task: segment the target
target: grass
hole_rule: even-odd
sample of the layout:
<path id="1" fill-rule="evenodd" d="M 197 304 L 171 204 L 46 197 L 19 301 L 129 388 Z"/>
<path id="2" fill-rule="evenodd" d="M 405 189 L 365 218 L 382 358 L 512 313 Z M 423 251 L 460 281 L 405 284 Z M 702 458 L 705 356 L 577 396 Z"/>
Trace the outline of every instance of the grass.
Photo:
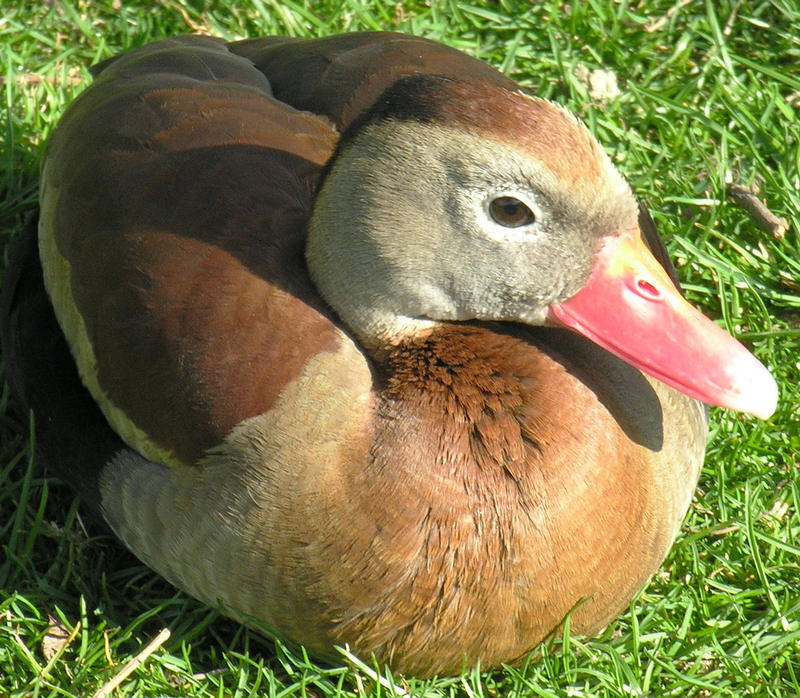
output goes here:
<path id="1" fill-rule="evenodd" d="M 232 39 L 263 34 L 319 35 L 363 29 L 398 29 L 446 42 L 497 66 L 540 95 L 562 102 L 581 114 L 652 209 L 676 261 L 689 298 L 747 343 L 775 374 L 782 388 L 779 412 L 767 423 L 712 409 L 711 439 L 701 482 L 681 535 L 660 571 L 616 622 L 597 638 L 560 637 L 543 648 L 540 660 L 516 669 L 423 682 L 390 677 L 383 669 L 360 665 L 344 655 L 340 666 L 319 665 L 297 648 L 287 648 L 244 629 L 175 590 L 86 521 L 68 490 L 41 470 L 32 454 L 36 424 L 19 421 L 10 409 L 7 389 L 0 397 L 0 697 L 93 695 L 166 626 L 172 634 L 116 691 L 123 696 L 389 696 L 407 694 L 415 696 L 800 696 L 800 362 L 800 7 L 795 0 L 749 1 L 570 2 L 506 0 L 370 2 L 355 0 L 242 0 L 238 3 L 120 0 L 25 3 L 0 0 L 3 111 L 0 115 L 0 243 L 5 247 L 36 204 L 37 170 L 45 140 L 66 105 L 88 81 L 86 65 L 165 35 L 203 31 Z M 758 185 L 770 208 L 791 223 L 783 237 L 760 232 L 746 213 L 725 200 L 728 182 Z M 615 72 L 622 94 L 606 101 L 591 94 L 580 74 L 597 69 Z"/>

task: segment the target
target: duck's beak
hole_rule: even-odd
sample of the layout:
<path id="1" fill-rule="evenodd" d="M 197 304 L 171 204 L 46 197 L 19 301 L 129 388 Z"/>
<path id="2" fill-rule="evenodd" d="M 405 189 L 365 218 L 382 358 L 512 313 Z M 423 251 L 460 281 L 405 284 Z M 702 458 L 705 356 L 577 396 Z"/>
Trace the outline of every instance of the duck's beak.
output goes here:
<path id="1" fill-rule="evenodd" d="M 692 397 L 707 403 L 750 413 L 766 420 L 775 411 L 777 400 L 777 385 L 768 370 L 740 343 L 685 301 L 664 270 L 645 246 L 638 232 L 604 237 L 589 282 L 576 294 L 564 302 L 550 306 L 548 318 L 554 323 L 575 330 L 634 366 Z"/>

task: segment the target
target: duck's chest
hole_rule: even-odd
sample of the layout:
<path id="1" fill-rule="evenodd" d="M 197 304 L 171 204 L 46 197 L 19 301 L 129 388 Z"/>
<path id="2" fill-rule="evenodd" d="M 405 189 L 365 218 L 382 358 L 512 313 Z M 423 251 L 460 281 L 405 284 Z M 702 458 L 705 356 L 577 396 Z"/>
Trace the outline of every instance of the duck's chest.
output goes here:
<path id="1" fill-rule="evenodd" d="M 349 474 L 349 491 L 359 494 L 355 520 L 364 540 L 360 550 L 344 544 L 339 551 L 348 571 L 338 584 L 371 596 L 374 605 L 349 615 L 337 632 L 367 636 L 374 643 L 393 643 L 393 650 L 423 656 L 431 637 L 415 636 L 411 629 L 427 618 L 452 632 L 466 623 L 474 656 L 515 656 L 552 630 L 575 604 L 588 600 L 572 617 L 576 632 L 594 632 L 610 621 L 662 562 L 688 506 L 704 451 L 703 409 L 578 338 L 560 334 L 553 343 L 576 358 L 568 362 L 552 347 L 537 343 L 535 332 L 517 336 L 468 327 L 451 327 L 394 351 L 377 402 L 368 465 Z M 398 623 L 398 614 L 408 623 L 408 638 L 388 640 L 379 628 Z M 480 642 L 483 637 L 493 637 L 491 652 Z"/>
<path id="2" fill-rule="evenodd" d="M 455 326 L 394 351 L 380 374 L 371 373 L 352 344 L 314 359 L 300 377 L 284 389 L 271 411 L 243 422 L 197 471 L 161 468 L 121 462 L 106 473 L 104 505 L 117 532 L 142 558 L 198 596 L 262 620 L 319 651 L 345 642 L 365 656 L 372 652 L 410 671 L 456 672 L 463 658 L 480 658 L 489 665 L 520 656 L 553 630 L 576 604 L 587 600 L 573 615 L 573 629 L 589 634 L 609 622 L 660 564 L 686 511 L 703 455 L 702 409 L 601 352 L 591 359 L 603 375 L 590 381 L 579 345 L 576 362 L 563 361 L 555 349 L 538 346 L 536 335 L 516 336 L 478 328 Z M 193 502 L 205 502 L 202 519 L 193 510 Z M 561 349 L 573 351 L 572 339 L 564 335 Z"/>
<path id="3" fill-rule="evenodd" d="M 429 491 L 431 501 L 446 497 L 443 488 L 456 498 L 449 506 L 479 507 L 481 499 L 502 503 L 500 510 L 508 515 L 541 516 L 548 520 L 555 506 L 576 507 L 586 495 L 613 509 L 618 497 L 629 511 L 666 477 L 671 467 L 683 475 L 684 462 L 697 460 L 704 448 L 703 409 L 581 338 L 562 331 L 499 330 L 473 326 L 445 326 L 422 338 L 399 345 L 387 359 L 385 378 L 377 394 L 370 453 L 363 475 L 365 482 L 391 480 L 392 489 L 413 488 L 418 495 Z M 685 478 L 677 478 L 674 487 L 686 489 Z"/>

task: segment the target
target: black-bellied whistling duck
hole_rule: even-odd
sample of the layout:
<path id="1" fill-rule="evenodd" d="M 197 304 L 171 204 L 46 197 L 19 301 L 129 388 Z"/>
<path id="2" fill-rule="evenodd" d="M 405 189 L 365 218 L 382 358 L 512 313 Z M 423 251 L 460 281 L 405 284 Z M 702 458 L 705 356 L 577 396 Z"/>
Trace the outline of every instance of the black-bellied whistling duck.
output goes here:
<path id="1" fill-rule="evenodd" d="M 228 44 L 205 36 L 163 40 L 98 66 L 95 82 L 70 106 L 49 145 L 42 170 L 40 231 L 21 240 L 5 289 L 4 336 L 10 381 L 22 404 L 35 410 L 41 457 L 73 486 L 135 554 L 178 587 L 240 618 L 248 618 L 325 655 L 337 644 L 391 663 L 398 672 L 425 675 L 456 672 L 479 658 L 485 668 L 521 659 L 572 612 L 572 632 L 595 633 L 615 617 L 663 560 L 688 507 L 705 449 L 704 401 L 768 417 L 776 405 L 776 385 L 766 370 L 737 342 L 687 304 L 671 280 L 672 269 L 650 219 L 586 128 L 563 108 L 522 93 L 516 84 L 475 59 L 433 42 L 396 34 L 366 33 L 311 40 L 267 38 Z"/>

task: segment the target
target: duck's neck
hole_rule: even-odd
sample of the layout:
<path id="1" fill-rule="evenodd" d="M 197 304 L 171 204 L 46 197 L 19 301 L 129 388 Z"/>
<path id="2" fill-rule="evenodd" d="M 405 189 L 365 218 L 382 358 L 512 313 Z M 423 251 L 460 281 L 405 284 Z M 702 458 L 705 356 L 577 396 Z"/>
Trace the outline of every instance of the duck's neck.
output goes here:
<path id="1" fill-rule="evenodd" d="M 413 191 L 414 178 L 396 155 L 391 157 L 392 146 L 382 129 L 371 128 L 355 138 L 336 155 L 314 201 L 314 208 L 308 224 L 305 255 L 309 272 L 320 294 L 365 347 L 372 349 L 433 325 L 424 300 L 432 294 L 437 295 L 433 281 L 440 252 L 431 233 L 431 216 L 436 204 L 435 187 L 432 183 L 423 196 Z M 409 152 L 406 159 L 418 165 L 424 161 L 427 172 L 435 169 L 431 154 L 409 135 L 401 142 Z M 415 249 L 413 270 L 406 269 L 408 247 Z M 413 243 L 418 238 L 426 240 L 424 245 Z"/>
<path id="2" fill-rule="evenodd" d="M 513 477 L 522 475 L 520 471 L 526 459 L 526 449 L 530 446 L 523 431 L 524 377 L 508 352 L 510 339 L 469 325 L 440 325 L 427 331 L 406 337 L 386 351 L 387 383 L 382 395 L 386 410 L 397 408 L 405 419 L 435 426 L 429 434 L 418 433 L 417 439 L 434 439 L 431 452 L 450 451 L 444 461 L 452 466 L 489 472 L 504 468 Z"/>

